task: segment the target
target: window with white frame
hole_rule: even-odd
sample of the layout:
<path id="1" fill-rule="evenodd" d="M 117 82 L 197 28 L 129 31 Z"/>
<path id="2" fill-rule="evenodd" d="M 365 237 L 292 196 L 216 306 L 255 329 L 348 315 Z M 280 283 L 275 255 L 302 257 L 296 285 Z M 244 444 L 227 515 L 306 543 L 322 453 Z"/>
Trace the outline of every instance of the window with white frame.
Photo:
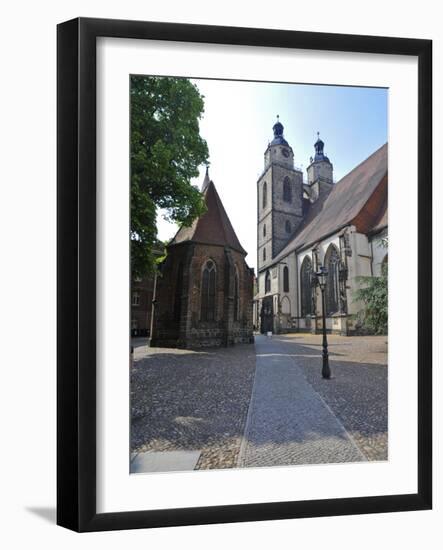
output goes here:
<path id="1" fill-rule="evenodd" d="M 132 306 L 139 306 L 140 304 L 140 294 L 138 291 L 134 291 L 132 294 Z"/>

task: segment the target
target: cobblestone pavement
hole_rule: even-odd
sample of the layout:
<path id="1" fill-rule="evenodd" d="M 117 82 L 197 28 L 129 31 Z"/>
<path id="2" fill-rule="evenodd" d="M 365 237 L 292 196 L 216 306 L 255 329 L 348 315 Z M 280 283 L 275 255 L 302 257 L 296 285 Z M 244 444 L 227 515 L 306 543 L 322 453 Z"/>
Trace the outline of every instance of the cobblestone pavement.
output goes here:
<path id="1" fill-rule="evenodd" d="M 228 468 L 236 466 L 246 420 L 255 370 L 255 351 L 253 345 L 239 345 L 231 348 L 203 351 L 197 351 L 157 348 L 149 348 L 138 340 L 134 346 L 134 359 L 131 375 L 131 404 L 132 412 L 131 435 L 131 452 L 185 450 L 198 450 L 202 453 L 195 469 Z"/>
<path id="2" fill-rule="evenodd" d="M 270 466 L 298 464 L 340 463 L 364 461 L 366 458 L 349 435 L 341 423 L 306 379 L 302 371 L 298 366 L 293 349 L 277 337 L 269 338 L 259 335 L 256 340 L 257 363 L 255 380 L 245 437 L 238 465 L 247 467 L 258 466 Z"/>
<path id="3" fill-rule="evenodd" d="M 308 335 L 292 334 L 279 337 L 287 353 L 291 355 L 305 377 L 315 391 L 319 393 L 355 441 L 368 460 L 388 460 L 388 379 L 387 356 L 387 336 L 347 337 L 328 335 L 329 352 L 332 380 L 323 380 L 320 375 L 321 367 L 321 335 Z"/>
<path id="4" fill-rule="evenodd" d="M 206 351 L 148 348 L 142 338 L 134 342 L 134 361 L 131 373 L 131 403 L 132 407 L 131 448 L 132 452 L 184 450 L 202 451 L 196 469 L 225 468 L 244 466 L 387 459 L 387 337 L 352 337 L 328 336 L 332 379 L 327 381 L 321 378 L 321 335 L 274 335 L 271 340 L 261 336 L 256 338 L 256 346 L 245 345 Z M 244 433 L 254 383 L 254 393 L 260 387 L 260 394 L 250 408 L 248 433 Z M 267 365 L 272 377 L 264 376 Z M 299 413 L 294 415 L 294 402 Z M 255 414 L 255 429 L 251 422 Z"/>

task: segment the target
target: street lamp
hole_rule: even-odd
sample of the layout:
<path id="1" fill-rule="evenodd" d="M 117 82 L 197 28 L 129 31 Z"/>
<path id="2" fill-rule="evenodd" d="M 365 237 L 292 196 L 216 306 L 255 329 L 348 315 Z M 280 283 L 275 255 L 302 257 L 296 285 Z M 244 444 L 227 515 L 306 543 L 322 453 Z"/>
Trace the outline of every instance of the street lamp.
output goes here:
<path id="1" fill-rule="evenodd" d="M 331 373 L 329 365 L 328 351 L 328 347 L 326 331 L 325 304 L 325 290 L 328 272 L 324 266 L 320 266 L 319 270 L 316 274 L 317 281 L 321 291 L 322 299 L 322 330 L 323 334 L 322 347 L 323 345 L 322 356 L 323 360 L 322 367 L 322 377 L 325 379 L 331 379 Z"/>

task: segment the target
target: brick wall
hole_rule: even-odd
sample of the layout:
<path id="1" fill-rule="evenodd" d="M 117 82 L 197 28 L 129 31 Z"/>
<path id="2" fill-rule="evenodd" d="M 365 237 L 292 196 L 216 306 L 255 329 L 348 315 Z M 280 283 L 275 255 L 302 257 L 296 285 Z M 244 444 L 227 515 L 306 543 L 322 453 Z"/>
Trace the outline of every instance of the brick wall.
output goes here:
<path id="1" fill-rule="evenodd" d="M 252 320 L 253 272 L 248 267 L 242 254 L 232 249 L 219 246 L 190 243 L 184 243 L 170 248 L 157 281 L 154 326 L 151 342 L 152 346 L 189 348 L 212 347 L 252 341 Z M 204 266 L 210 258 L 215 264 L 216 269 L 215 318 L 212 322 L 201 320 L 201 283 Z M 236 268 L 239 276 L 239 312 L 238 319 L 234 320 L 234 275 Z M 180 263 L 183 271 L 181 289 L 178 286 Z"/>
<path id="2" fill-rule="evenodd" d="M 133 280 L 131 284 L 130 301 L 131 299 L 131 332 L 132 336 L 149 336 L 151 320 L 152 304 L 154 285 L 154 275 L 149 275 L 137 280 Z M 138 294 L 138 304 L 134 305 L 134 294 Z"/>

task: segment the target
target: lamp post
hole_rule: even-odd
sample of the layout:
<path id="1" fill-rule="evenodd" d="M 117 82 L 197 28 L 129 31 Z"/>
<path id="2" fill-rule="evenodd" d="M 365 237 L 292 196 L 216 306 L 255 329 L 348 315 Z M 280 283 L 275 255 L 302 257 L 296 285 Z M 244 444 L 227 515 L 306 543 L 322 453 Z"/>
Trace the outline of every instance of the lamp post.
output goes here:
<path id="1" fill-rule="evenodd" d="M 323 335 L 322 344 L 323 349 L 322 352 L 322 377 L 325 379 L 331 379 L 331 373 L 329 365 L 328 348 L 327 337 L 326 333 L 325 302 L 325 293 L 326 281 L 328 273 L 324 266 L 320 266 L 319 270 L 316 274 L 317 281 L 321 291 L 322 299 L 322 331 Z"/>

